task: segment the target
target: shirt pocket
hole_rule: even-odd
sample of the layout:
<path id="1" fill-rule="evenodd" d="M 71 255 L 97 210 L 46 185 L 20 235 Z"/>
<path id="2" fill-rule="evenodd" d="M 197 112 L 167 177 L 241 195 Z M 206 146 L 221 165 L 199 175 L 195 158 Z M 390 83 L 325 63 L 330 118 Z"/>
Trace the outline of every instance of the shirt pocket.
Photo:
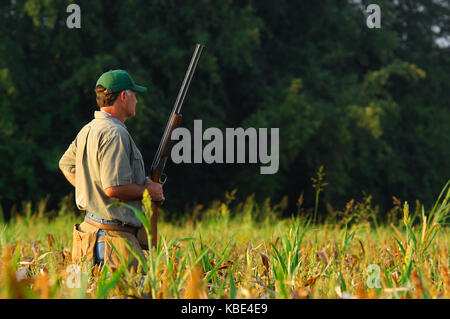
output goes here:
<path id="1" fill-rule="evenodd" d="M 133 177 L 133 181 L 137 184 L 141 185 L 145 184 L 145 172 L 143 158 L 140 152 L 135 148 L 133 151 L 132 165 Z"/>

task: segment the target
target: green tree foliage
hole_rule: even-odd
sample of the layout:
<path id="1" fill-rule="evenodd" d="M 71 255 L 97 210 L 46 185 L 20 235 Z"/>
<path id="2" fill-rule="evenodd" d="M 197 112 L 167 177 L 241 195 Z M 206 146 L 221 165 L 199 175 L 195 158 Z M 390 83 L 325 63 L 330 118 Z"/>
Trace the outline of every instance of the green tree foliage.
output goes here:
<path id="1" fill-rule="evenodd" d="M 206 46 L 184 107 L 183 125 L 192 130 L 194 119 L 202 119 L 204 127 L 280 127 L 280 171 L 274 175 L 259 175 L 259 165 L 168 164 L 169 179 L 166 185 L 166 207 L 179 211 L 192 202 L 206 203 L 237 187 L 242 198 L 254 192 L 260 201 L 268 196 L 279 198 L 287 194 L 293 206 L 300 192 L 305 192 L 305 203 L 312 206 L 314 198 L 311 180 L 320 165 L 324 165 L 328 184 L 321 198 L 335 206 L 340 206 L 351 197 L 361 198 L 363 190 L 374 195 L 374 201 L 384 207 L 390 206 L 392 195 L 411 201 L 417 199 L 430 204 L 450 175 L 449 132 L 449 47 L 438 47 L 436 40 L 449 35 L 449 6 L 443 1 L 379 1 L 382 12 L 381 29 L 367 29 L 365 8 L 370 1 L 213 1 L 209 0 L 189 1 L 140 0 L 116 1 L 75 1 L 81 8 L 81 29 L 66 28 L 66 6 L 74 1 L 54 0 L 16 0 L 2 2 L 0 9 L 0 172 L 0 202 L 10 204 L 25 199 L 36 200 L 50 194 L 54 203 L 71 190 L 58 169 L 58 160 L 80 128 L 91 119 L 96 108 L 93 87 L 100 74 L 112 68 L 126 68 L 138 82 L 148 87 L 147 93 L 138 95 L 137 117 L 125 122 L 149 166 L 158 145 L 195 44 L 199 42 Z"/>

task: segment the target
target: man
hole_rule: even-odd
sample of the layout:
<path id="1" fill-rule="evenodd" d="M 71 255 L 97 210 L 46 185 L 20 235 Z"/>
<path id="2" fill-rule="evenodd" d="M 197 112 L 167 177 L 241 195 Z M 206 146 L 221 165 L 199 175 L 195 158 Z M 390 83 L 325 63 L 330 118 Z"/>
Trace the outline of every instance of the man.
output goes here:
<path id="1" fill-rule="evenodd" d="M 135 84 L 131 76 L 125 70 L 111 70 L 101 75 L 96 84 L 95 90 L 100 111 L 95 111 L 93 120 L 83 127 L 60 160 L 59 166 L 65 177 L 75 188 L 76 206 L 81 210 L 86 210 L 86 215 L 83 223 L 74 225 L 72 259 L 76 262 L 82 260 L 93 261 L 97 264 L 105 264 L 118 268 L 121 260 L 116 251 L 126 260 L 132 256 L 123 242 L 128 242 L 134 250 L 142 254 L 141 244 L 147 239 L 141 223 L 132 210 L 124 205 L 110 205 L 119 201 L 141 210 L 142 193 L 147 189 L 153 200 L 160 202 L 164 201 L 162 185 L 154 182 L 145 176 L 144 164 L 142 156 L 128 132 L 124 122 L 134 116 L 137 102 L 136 92 L 145 92 L 146 88 Z M 134 259 L 132 265 L 136 265 L 138 261 Z"/>

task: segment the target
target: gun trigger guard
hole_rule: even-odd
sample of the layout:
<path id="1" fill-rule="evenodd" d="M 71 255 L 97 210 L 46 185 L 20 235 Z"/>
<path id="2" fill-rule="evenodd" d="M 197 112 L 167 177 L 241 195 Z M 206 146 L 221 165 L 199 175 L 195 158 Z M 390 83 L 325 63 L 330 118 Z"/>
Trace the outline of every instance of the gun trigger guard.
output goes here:
<path id="1" fill-rule="evenodd" d="M 164 173 L 163 173 L 160 178 L 159 183 L 161 184 L 165 184 L 165 183 L 167 179 L 167 175 Z"/>

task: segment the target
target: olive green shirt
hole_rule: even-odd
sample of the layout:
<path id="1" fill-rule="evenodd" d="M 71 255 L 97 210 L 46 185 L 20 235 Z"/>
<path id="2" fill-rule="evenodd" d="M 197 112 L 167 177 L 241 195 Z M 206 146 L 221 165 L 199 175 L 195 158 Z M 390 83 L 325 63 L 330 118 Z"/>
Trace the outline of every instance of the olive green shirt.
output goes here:
<path id="1" fill-rule="evenodd" d="M 64 172 L 75 173 L 76 186 L 75 191 L 76 202 L 78 209 L 88 211 L 103 219 L 110 220 L 117 220 L 140 228 L 141 223 L 134 214 L 133 210 L 124 206 L 113 205 L 107 208 L 106 206 L 119 200 L 107 196 L 103 190 L 115 186 L 132 184 L 145 185 L 145 174 L 143 158 L 127 130 L 126 126 L 121 121 L 102 111 L 95 111 L 93 120 L 83 127 L 60 160 L 59 165 Z M 121 201 L 142 210 L 141 200 Z"/>

